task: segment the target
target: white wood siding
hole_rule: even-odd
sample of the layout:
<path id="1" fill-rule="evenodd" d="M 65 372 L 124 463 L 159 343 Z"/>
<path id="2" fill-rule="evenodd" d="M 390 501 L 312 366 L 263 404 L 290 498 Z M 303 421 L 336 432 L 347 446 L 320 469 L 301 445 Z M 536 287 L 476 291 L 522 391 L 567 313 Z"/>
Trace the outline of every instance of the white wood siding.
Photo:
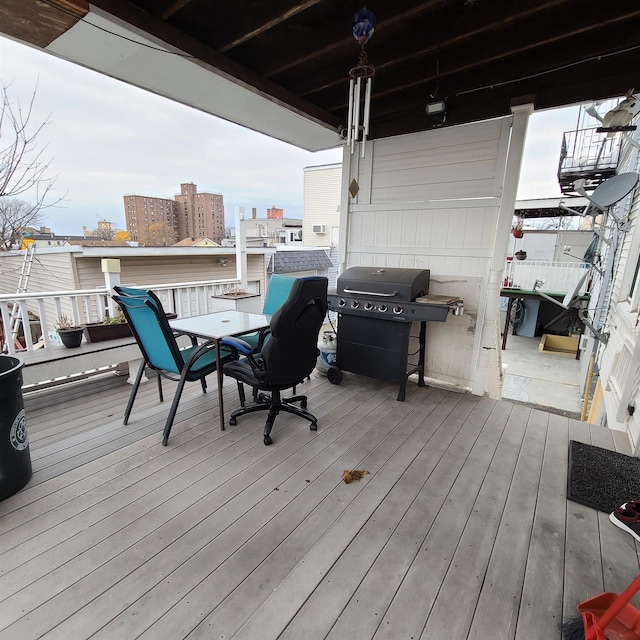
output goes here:
<path id="1" fill-rule="evenodd" d="M 341 194 L 340 190 L 342 171 L 342 165 L 325 165 L 327 166 L 307 167 L 304 171 L 304 202 L 303 225 L 303 245 L 308 246 L 318 246 L 327 247 L 331 245 L 332 239 L 332 228 L 337 228 L 340 221 L 340 215 L 339 210 Z M 318 234 L 313 232 L 313 225 L 325 225 L 325 234 Z"/>
<path id="2" fill-rule="evenodd" d="M 621 241 L 616 258 L 615 269 L 610 287 L 610 298 L 604 307 L 607 312 L 605 330 L 610 334 L 607 343 L 600 347 L 598 358 L 600 378 L 603 394 L 604 417 L 595 416 L 591 419 L 604 419 L 610 428 L 619 429 L 626 432 L 636 455 L 640 454 L 640 410 L 629 412 L 628 407 L 640 408 L 640 344 L 639 309 L 630 303 L 630 289 L 640 247 L 639 225 L 640 213 L 640 189 L 636 188 L 634 192 L 620 202 L 615 209 L 616 216 L 624 220 L 628 219 L 628 229 Z M 638 171 L 640 167 L 638 150 L 627 144 L 623 148 L 618 173 Z"/>
<path id="3" fill-rule="evenodd" d="M 343 176 L 343 188 L 355 177 L 360 188 L 357 198 L 350 199 L 347 221 L 348 227 L 345 266 L 367 265 L 431 269 L 431 293 L 456 295 L 464 299 L 465 314 L 461 317 L 449 316 L 445 323 L 427 323 L 427 377 L 469 389 L 479 350 L 478 314 L 482 311 L 493 253 L 504 178 L 511 117 L 474 124 L 376 141 L 368 145 L 365 159 L 350 155 L 349 177 Z"/>
<path id="4" fill-rule="evenodd" d="M 68 251 L 63 252 L 45 253 L 40 254 L 36 251 L 27 288 L 28 292 L 73 290 L 78 288 L 74 277 L 73 262 L 71 255 Z M 0 254 L 0 294 L 16 293 L 24 260 L 24 251 Z"/>

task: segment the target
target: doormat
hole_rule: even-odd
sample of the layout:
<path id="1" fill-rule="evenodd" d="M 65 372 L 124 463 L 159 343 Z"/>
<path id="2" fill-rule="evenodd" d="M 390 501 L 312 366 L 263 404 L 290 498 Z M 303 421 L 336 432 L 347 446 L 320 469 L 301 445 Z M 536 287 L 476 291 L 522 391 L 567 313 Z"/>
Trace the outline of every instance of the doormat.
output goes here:
<path id="1" fill-rule="evenodd" d="M 567 497 L 574 501 L 604 512 L 610 513 L 626 502 L 633 500 L 640 500 L 640 459 L 576 441 L 570 441 Z"/>

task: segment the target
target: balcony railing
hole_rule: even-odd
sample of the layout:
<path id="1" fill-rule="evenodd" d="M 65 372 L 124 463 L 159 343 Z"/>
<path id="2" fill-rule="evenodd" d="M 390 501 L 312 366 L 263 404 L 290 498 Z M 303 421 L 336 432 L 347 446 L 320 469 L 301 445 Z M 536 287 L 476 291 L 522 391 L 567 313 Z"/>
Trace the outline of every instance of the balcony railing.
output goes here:
<path id="1" fill-rule="evenodd" d="M 573 182 L 579 179 L 584 179 L 586 190 L 593 189 L 606 179 L 615 174 L 620 152 L 620 144 L 617 137 L 608 137 L 606 133 L 600 133 L 594 128 L 564 132 L 563 137 L 558 172 L 558 179 L 562 193 L 569 193 L 574 192 Z"/>
<path id="2" fill-rule="evenodd" d="M 565 294 L 575 290 L 589 265 L 585 263 L 575 263 L 557 262 L 541 260 L 510 260 L 506 261 L 503 277 L 503 288 L 517 288 L 529 291 L 533 290 L 537 280 L 542 282 L 538 289 L 546 293 L 556 293 Z M 585 279 L 576 293 L 582 294 L 587 293 L 589 282 Z"/>
<path id="3" fill-rule="evenodd" d="M 55 346 L 53 337 L 56 331 L 56 322 L 60 316 L 65 315 L 77 326 L 92 322 L 99 322 L 109 315 L 113 317 L 115 308 L 110 296 L 111 290 L 106 287 L 87 290 L 63 291 L 5 294 L 0 295 L 0 317 L 2 321 L 4 351 L 11 354 L 25 350 L 30 351 L 36 348 L 48 348 Z M 187 317 L 211 312 L 215 310 L 214 296 L 225 295 L 239 288 L 238 280 L 217 280 L 150 285 L 143 288 L 153 290 L 161 300 L 165 311 L 175 313 L 180 317 Z M 18 310 L 12 314 L 19 317 L 22 328 L 19 344 L 11 335 L 11 315 L 14 308 Z M 260 281 L 250 281 L 245 289 L 250 293 L 260 293 Z"/>

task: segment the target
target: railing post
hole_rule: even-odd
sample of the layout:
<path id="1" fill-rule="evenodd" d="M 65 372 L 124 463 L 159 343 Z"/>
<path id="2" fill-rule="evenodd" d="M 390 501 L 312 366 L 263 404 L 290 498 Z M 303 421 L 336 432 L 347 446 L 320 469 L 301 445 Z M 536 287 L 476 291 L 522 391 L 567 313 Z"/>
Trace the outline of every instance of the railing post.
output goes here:
<path id="1" fill-rule="evenodd" d="M 101 259 L 101 268 L 104 275 L 106 288 L 110 291 L 107 297 L 107 306 L 109 313 L 109 317 L 112 318 L 117 314 L 117 306 L 112 299 L 110 294 L 113 292 L 113 287 L 120 285 L 120 279 L 121 265 L 119 259 Z"/>

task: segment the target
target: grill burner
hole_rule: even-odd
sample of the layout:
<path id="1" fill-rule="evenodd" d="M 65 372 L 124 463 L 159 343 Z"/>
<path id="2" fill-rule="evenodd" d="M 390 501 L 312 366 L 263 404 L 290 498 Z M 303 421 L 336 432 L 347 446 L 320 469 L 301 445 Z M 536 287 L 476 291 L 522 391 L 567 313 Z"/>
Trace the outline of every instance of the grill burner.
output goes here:
<path id="1" fill-rule="evenodd" d="M 340 369 L 399 384 L 398 401 L 404 401 L 407 377 L 413 373 L 418 373 L 418 386 L 424 386 L 424 364 L 427 321 L 446 321 L 451 302 L 456 303 L 458 298 L 447 299 L 447 304 L 439 303 L 420 302 L 429 292 L 430 271 L 417 269 L 353 267 L 344 271 L 338 278 L 337 291 L 328 295 L 329 309 L 338 312 L 337 351 L 337 365 Z M 420 321 L 418 364 L 407 372 L 408 354 L 411 325 L 413 321 Z"/>

